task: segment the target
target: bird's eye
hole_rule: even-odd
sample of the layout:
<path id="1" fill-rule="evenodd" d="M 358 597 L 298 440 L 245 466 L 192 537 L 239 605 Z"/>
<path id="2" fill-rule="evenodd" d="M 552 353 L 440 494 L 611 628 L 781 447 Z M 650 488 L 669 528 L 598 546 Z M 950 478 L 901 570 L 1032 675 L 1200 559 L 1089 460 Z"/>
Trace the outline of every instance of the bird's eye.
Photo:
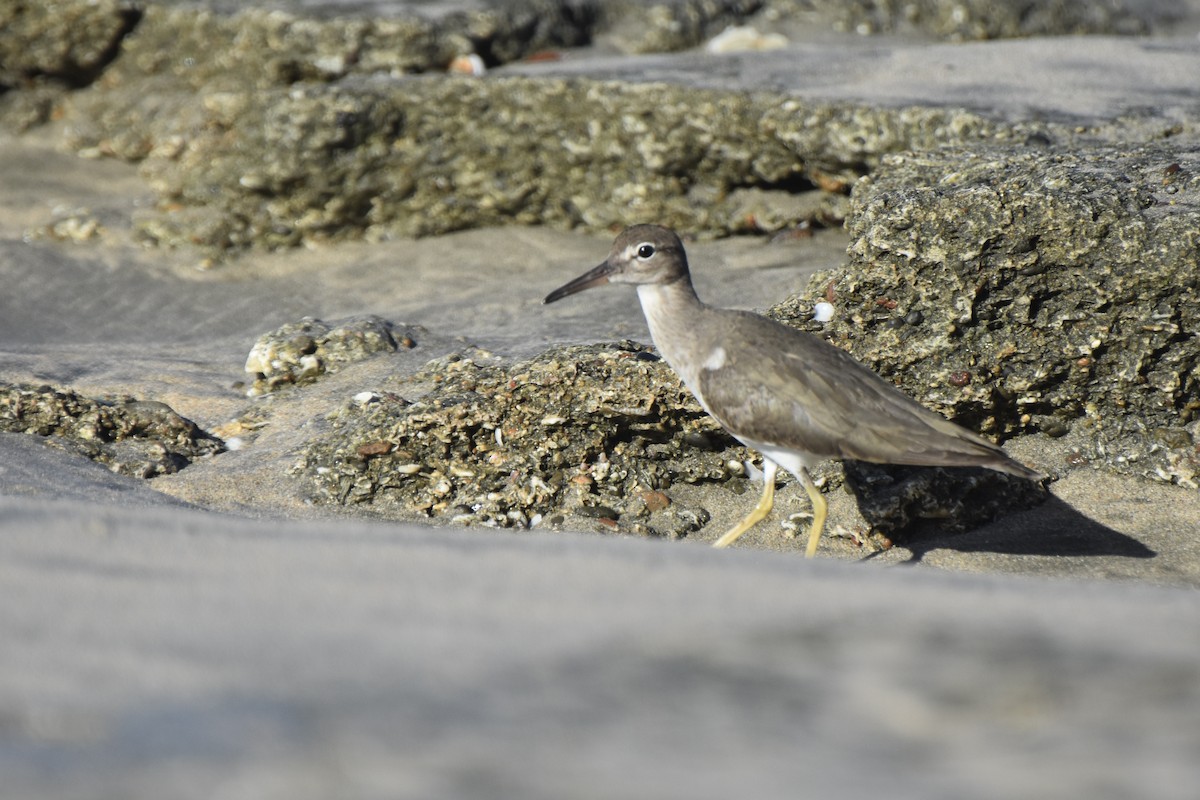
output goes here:
<path id="1" fill-rule="evenodd" d="M 637 251 L 638 258 L 647 259 L 651 257 L 655 254 L 655 248 L 649 244 L 641 244 Z"/>

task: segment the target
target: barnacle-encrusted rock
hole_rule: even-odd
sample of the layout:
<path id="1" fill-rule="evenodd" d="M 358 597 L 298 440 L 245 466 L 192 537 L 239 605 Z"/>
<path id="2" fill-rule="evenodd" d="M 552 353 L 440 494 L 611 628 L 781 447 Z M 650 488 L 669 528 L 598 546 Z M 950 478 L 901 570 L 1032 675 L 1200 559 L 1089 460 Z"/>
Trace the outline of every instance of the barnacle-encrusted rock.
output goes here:
<path id="1" fill-rule="evenodd" d="M 565 348 L 508 367 L 487 365 L 458 356 L 432 362 L 412 380 L 430 391 L 413 401 L 384 393 L 373 403 L 350 402 L 332 418 L 331 430 L 307 448 L 295 470 L 311 480 L 317 501 L 347 504 L 370 503 L 383 514 L 390 508 L 490 526 L 525 527 L 571 514 L 594 523 L 643 533 L 680 536 L 707 523 L 708 512 L 674 503 L 668 490 L 677 482 L 725 481 L 731 478 L 726 462 L 741 449 L 701 410 L 668 367 L 643 346 L 627 343 Z"/>
<path id="2" fill-rule="evenodd" d="M 1169 21 L 1172 12 L 1165 7 L 1157 9 L 1144 5 L 1115 2 L 1096 3 L 1089 0 L 937 0 L 836 0 L 826 3 L 809 0 L 770 0 L 767 11 L 774 16 L 798 18 L 807 21 L 829 21 L 835 28 L 865 34 L 915 31 L 954 41 L 1039 36 L 1094 34 L 1144 34 L 1156 23 Z"/>
<path id="3" fill-rule="evenodd" d="M 1094 147 L 1066 153 L 957 149 L 890 157 L 876 174 L 858 184 L 853 196 L 851 263 L 841 270 L 816 276 L 805 297 L 789 300 L 773 311 L 780 318 L 825 334 L 930 406 L 974 428 L 1001 435 L 1040 430 L 1055 436 L 1081 424 L 1093 435 L 1094 457 L 1142 473 L 1191 485 L 1200 469 L 1196 446 L 1200 443 L 1200 338 L 1200 309 L 1195 300 L 1200 288 L 1200 148 L 1150 145 L 1132 148 Z M 813 302 L 831 299 L 838 314 L 825 326 L 810 321 Z"/>
<path id="4" fill-rule="evenodd" d="M 805 221 L 838 224 L 844 216 L 844 189 L 888 152 L 971 142 L 1021 126 L 953 109 L 876 107 L 791 97 L 803 84 L 802 76 L 786 75 L 781 86 L 767 87 L 753 69 L 715 89 L 706 77 L 731 68 L 703 61 L 652 85 L 633 74 L 621 81 L 564 80 L 543 72 L 528 78 L 446 78 L 443 69 L 457 56 L 471 54 L 490 64 L 509 62 L 541 48 L 590 43 L 600 33 L 628 50 L 673 49 L 697 44 L 725 24 L 752 20 L 765 27 L 795 18 L 868 30 L 912 27 L 958 38 L 1143 30 L 1149 23 L 1120 6 L 1072 2 L 968 3 L 934 0 L 916 3 L 800 4 L 759 0 L 665 0 L 648 4 L 613 0 L 537 0 L 503 3 L 430 17 L 360 4 L 348 11 L 311 5 L 298 12 L 252 9 L 236 12 L 150 4 L 101 80 L 71 98 L 63 112 L 67 142 L 81 153 L 144 161 L 144 174 L 158 195 L 157 208 L 138 212 L 134 226 L 143 241 L 221 251 L 249 247 L 277 248 L 342 237 L 421 236 L 496 224 L 538 224 L 602 231 L 642 218 L 709 235 L 780 230 Z"/>
<path id="5" fill-rule="evenodd" d="M 889 151 L 996 136 L 998 126 L 971 112 L 925 108 L 874 110 L 843 103 L 813 103 L 766 94 L 581 79 L 360 78 L 281 90 L 232 90 L 166 109 L 158 98 L 110 93 L 105 112 L 136 121 L 132 127 L 76 129 L 76 146 L 119 152 L 128 138 L 148 153 L 142 172 L 163 202 L 134 221 L 146 241 L 223 249 L 253 246 L 279 247 L 350 236 L 423 236 L 483 225 L 534 224 L 607 231 L 632 219 L 654 219 L 680 229 L 713 234 L 783 229 L 808 218 L 841 220 L 847 187 Z M 820 200 L 798 203 L 791 197 L 805 190 Z"/>
<path id="6" fill-rule="evenodd" d="M 327 372 L 334 372 L 342 365 L 364 359 L 381 352 L 392 352 L 401 347 L 416 347 L 416 327 L 395 325 L 377 316 L 369 315 L 347 319 L 331 324 L 315 318 L 307 317 L 259 337 L 249 353 L 244 370 L 256 376 L 248 394 L 254 396 L 269 393 L 284 386 L 311 382 Z"/>
<path id="7" fill-rule="evenodd" d="M 751 14 L 771 5 L 770 0 L 660 0 L 656 2 L 641 0 L 610 0 L 604 7 L 605 32 L 604 37 L 620 50 L 627 53 L 644 53 L 674 51 L 697 46 L 710 37 L 721 32 L 727 26 L 737 24 Z"/>
<path id="8" fill-rule="evenodd" d="M 122 38 L 136 23 L 141 14 L 131 0 L 57 0 L 53 2 L 22 2 L 18 0 L 3 0 L 0 4 L 0 87 L 18 85 L 25 80 L 40 76 L 55 78 L 71 85 L 82 85 L 90 82 L 115 54 Z"/>
<path id="9" fill-rule="evenodd" d="M 223 450 L 223 443 L 161 402 L 136 400 L 132 398 L 91 399 L 70 390 L 41 386 L 0 384 L 0 431 L 28 433 L 48 437 L 52 443 L 107 465 L 115 472 L 145 478 L 177 472 L 195 459 L 213 455 Z"/>
<path id="10" fill-rule="evenodd" d="M 542 49 L 586 44 L 591 38 L 599 11 L 588 0 L 522 0 L 456 11 L 424 14 L 401 10 L 391 3 L 311 4 L 302 9 L 238 8 L 238 4 L 212 4 L 218 8 L 148 3 L 141 12 L 135 29 L 120 42 L 120 56 L 93 90 L 75 95 L 69 109 L 69 137 L 87 152 L 131 159 L 143 158 L 155 147 L 170 145 L 162 140 L 163 131 L 186 131 L 196 120 L 195 110 L 230 92 L 248 94 L 313 82 L 331 82 L 355 75 L 395 76 L 444 70 L 457 55 L 477 54 L 490 64 L 509 62 Z M 0 25 L 0 54 L 6 41 L 15 51 L 22 39 L 5 37 Z"/>
<path id="11" fill-rule="evenodd" d="M 0 0 L 0 125 L 10 130 L 22 131 L 48 120 L 53 110 L 71 88 L 85 85 L 94 80 L 117 53 L 121 40 L 137 23 L 141 13 L 129 0 L 59 0 L 55 2 L 22 2 L 18 0 Z"/>

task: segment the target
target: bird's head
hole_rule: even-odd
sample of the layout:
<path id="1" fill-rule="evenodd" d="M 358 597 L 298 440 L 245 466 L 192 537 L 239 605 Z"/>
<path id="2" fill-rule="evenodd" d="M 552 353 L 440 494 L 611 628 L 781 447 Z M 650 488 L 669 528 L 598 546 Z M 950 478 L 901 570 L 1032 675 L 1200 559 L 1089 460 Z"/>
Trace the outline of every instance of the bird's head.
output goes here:
<path id="1" fill-rule="evenodd" d="M 625 283 L 637 285 L 664 284 L 689 277 L 687 258 L 679 237 L 671 229 L 658 225 L 642 224 L 626 228 L 615 240 L 606 260 L 591 270 L 550 293 L 542 302 L 550 303 L 587 289 L 608 283 Z"/>

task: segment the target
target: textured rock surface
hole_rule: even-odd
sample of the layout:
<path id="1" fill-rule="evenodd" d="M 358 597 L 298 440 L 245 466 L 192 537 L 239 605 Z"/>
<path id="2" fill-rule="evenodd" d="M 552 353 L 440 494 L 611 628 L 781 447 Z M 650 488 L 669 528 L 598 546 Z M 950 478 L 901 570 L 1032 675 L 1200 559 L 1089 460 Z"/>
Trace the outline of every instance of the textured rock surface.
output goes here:
<path id="1" fill-rule="evenodd" d="M 0 86 L 17 87 L 22 81 L 41 76 L 55 78 L 72 85 L 83 85 L 93 80 L 101 69 L 114 57 L 123 38 L 136 24 L 140 16 L 136 4 L 127 0 L 82 0 L 62 2 L 24 2 L 20 0 L 4 0 L 0 5 Z"/>
<path id="2" fill-rule="evenodd" d="M 403 391 L 421 394 L 412 401 L 392 393 L 349 404 L 331 416 L 332 427 L 312 441 L 295 469 L 312 483 L 316 501 L 344 504 L 370 504 L 377 513 L 403 517 L 416 513 L 483 525 L 524 528 L 543 522 L 562 523 L 565 514 L 579 517 L 575 522 L 644 534 L 682 536 L 708 522 L 708 511 L 671 502 L 663 492 L 676 482 L 728 481 L 746 454 L 697 405 L 669 368 L 646 348 L 629 343 L 565 348 L 508 367 L 456 356 L 433 362 L 404 384 Z"/>
<path id="3" fill-rule="evenodd" d="M 142 235 L 153 242 L 224 248 L 258 245 L 276 247 L 345 236 L 427 235 L 490 224 L 536 224 L 606 230 L 632 219 L 655 219 L 678 228 L 720 234 L 782 228 L 805 220 L 788 215 L 788 208 L 824 220 L 841 220 L 843 191 L 888 151 L 1013 134 L 966 111 L 931 109 L 875 110 L 840 103 L 809 103 L 772 95 L 649 84 L 635 85 L 574 79 L 444 79 L 364 80 L 270 92 L 233 91 L 209 97 L 174 116 L 149 113 L 130 128 L 116 128 L 103 121 L 136 120 L 142 115 L 109 93 L 105 108 L 88 118 L 102 125 L 74 127 L 74 145 L 107 152 L 145 151 L 144 174 L 162 199 L 159 210 L 136 220 Z M 747 189 L 780 212 L 754 213 Z M 139 93 L 124 95 L 128 103 L 143 107 L 146 98 Z M 809 192 L 812 202 L 796 204 L 796 192 Z"/>
<path id="4" fill-rule="evenodd" d="M 308 383 L 329 372 L 336 371 L 343 365 L 365 359 L 376 353 L 394 352 L 398 347 L 415 348 L 417 330 L 409 326 L 397 326 L 373 315 L 328 324 L 316 318 L 305 318 L 296 323 L 290 323 L 260 337 L 250 351 L 244 369 L 255 376 L 249 395 L 263 395 L 285 386 Z"/>
<path id="5" fill-rule="evenodd" d="M 605 23 L 603 37 L 617 49 L 626 53 L 639 53 L 673 51 L 696 46 L 729 25 L 740 23 L 752 14 L 771 7 L 771 0 L 668 0 L 664 2 L 638 2 L 634 0 L 618 0 L 603 4 Z"/>
<path id="6" fill-rule="evenodd" d="M 911 544 L 927 534 L 938 535 L 968 531 L 1012 513 L 1034 507 L 1046 501 L 1049 495 L 1043 485 L 982 468 L 942 469 L 845 461 L 839 476 L 853 495 L 867 531 L 884 537 L 874 542 L 876 546 L 889 547 L 893 542 Z"/>
<path id="7" fill-rule="evenodd" d="M 124 37 L 137 23 L 141 13 L 134 4 L 125 0 L 81 0 L 61 2 L 23 2 L 19 0 L 0 0 L 0 126 L 19 132 L 46 121 L 71 88 L 86 85 L 95 79 L 117 54 Z"/>
<path id="8" fill-rule="evenodd" d="M 1024 0 L 883 0 L 851 0 L 847 2 L 814 3 L 810 0 L 777 0 L 768 4 L 767 12 L 773 16 L 796 16 L 806 19 L 828 20 L 837 28 L 862 34 L 918 32 L 955 41 L 1032 36 L 1094 34 L 1141 34 L 1170 21 L 1170 10 L 1148 7 L 1144 4 L 1117 2 L 1096 3 L 1085 0 L 1064 0 L 1060 2 L 1028 2 Z"/>
<path id="9" fill-rule="evenodd" d="M 58 446 L 109 466 L 115 472 L 145 478 L 177 472 L 195 459 L 214 455 L 223 449 L 221 441 L 205 432 L 163 403 L 125 398 L 94 400 L 67 389 L 59 390 L 47 386 L 9 385 L 0 384 L 0 430 L 44 436 Z"/>
<path id="10" fill-rule="evenodd" d="M 1132 148 L 1094 147 L 1067 153 L 1041 150 L 948 150 L 894 157 L 856 187 L 848 227 L 854 237 L 847 267 L 815 278 L 807 295 L 776 307 L 776 316 L 825 333 L 928 405 L 972 427 L 1003 436 L 1036 430 L 1059 436 L 1073 425 L 1083 425 L 1094 435 L 1091 456 L 1142 473 L 1193 485 L 1198 471 L 1200 388 L 1195 372 L 1200 359 L 1199 318 L 1194 297 L 1200 288 L 1200 146 L 1158 144 Z M 828 326 L 809 322 L 813 302 L 830 299 L 839 311 Z"/>
<path id="11" fill-rule="evenodd" d="M 657 3 L 540 1 L 483 5 L 434 16 L 415 13 L 421 7 L 308 5 L 303 11 L 150 4 L 128 13 L 138 26 L 121 41 L 119 57 L 92 87 L 74 95 L 65 110 L 70 145 L 86 154 L 141 160 L 160 200 L 158 212 L 142 214 L 137 222 L 147 242 L 212 248 L 277 247 L 341 236 L 425 235 L 484 225 L 538 223 L 603 231 L 636 216 L 718 235 L 784 228 L 802 221 L 841 222 L 845 182 L 868 170 L 882 153 L 1002 134 L 978 118 L 928 109 L 889 112 L 834 102 L 792 105 L 776 96 L 747 97 L 743 88 L 719 95 L 681 87 L 621 87 L 610 83 L 406 81 L 397 76 L 443 71 L 456 55 L 477 54 L 489 65 L 509 63 L 540 50 L 588 44 L 600 38 L 630 53 L 694 47 L 727 24 L 750 21 L 767 29 L 796 26 L 871 31 L 913 30 L 954 39 L 1057 33 L 1136 33 L 1165 22 L 1168 14 L 1075 2 L 1017 3 L 816 4 L 751 0 L 679 0 Z M 11 110 L 10 124 L 22 127 L 53 104 L 54 96 L 30 92 Z M 87 43 L 115 52 L 112 35 Z"/>

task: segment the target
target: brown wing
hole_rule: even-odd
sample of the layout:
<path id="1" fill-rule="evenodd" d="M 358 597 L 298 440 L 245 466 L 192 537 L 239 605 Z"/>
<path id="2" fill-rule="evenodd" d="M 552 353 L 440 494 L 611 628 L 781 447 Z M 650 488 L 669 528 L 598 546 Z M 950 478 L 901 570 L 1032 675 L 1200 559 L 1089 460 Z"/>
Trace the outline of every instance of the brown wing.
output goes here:
<path id="1" fill-rule="evenodd" d="M 796 448 L 820 457 L 847 458 L 873 462 L 937 466 L 984 466 L 1032 479 L 1040 475 L 1007 457 L 996 445 L 926 409 L 841 350 L 816 337 L 746 312 L 726 312 L 725 363 L 718 369 L 700 371 L 697 388 L 718 421 L 738 437 Z"/>

